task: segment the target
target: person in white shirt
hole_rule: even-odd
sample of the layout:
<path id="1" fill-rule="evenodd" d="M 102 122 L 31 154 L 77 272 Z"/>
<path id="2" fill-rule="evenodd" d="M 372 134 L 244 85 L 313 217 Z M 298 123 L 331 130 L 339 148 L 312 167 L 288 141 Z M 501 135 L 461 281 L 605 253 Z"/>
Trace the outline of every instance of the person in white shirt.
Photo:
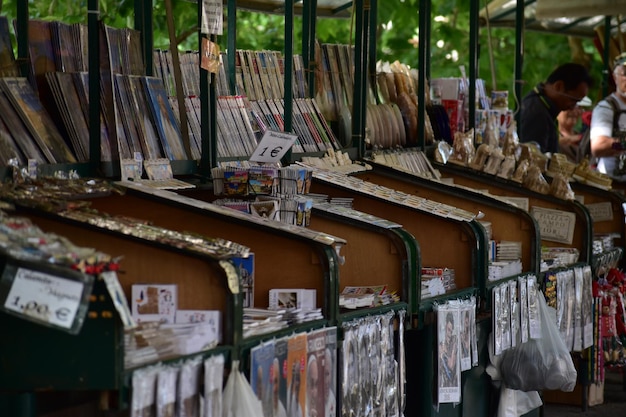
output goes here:
<path id="1" fill-rule="evenodd" d="M 613 77 L 616 86 L 616 90 L 598 103 L 594 109 L 592 115 L 590 128 L 591 154 L 597 158 L 597 170 L 608 175 L 618 181 L 626 181 L 626 167 L 625 163 L 626 151 L 626 143 L 623 138 L 626 132 L 626 99 L 626 52 L 616 58 L 614 62 Z"/>

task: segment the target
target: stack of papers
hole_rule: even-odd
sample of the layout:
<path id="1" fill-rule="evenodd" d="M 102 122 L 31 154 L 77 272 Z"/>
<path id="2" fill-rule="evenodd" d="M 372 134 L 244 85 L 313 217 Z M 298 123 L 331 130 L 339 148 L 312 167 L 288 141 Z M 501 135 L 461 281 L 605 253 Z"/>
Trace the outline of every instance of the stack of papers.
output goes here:
<path id="1" fill-rule="evenodd" d="M 514 276 L 522 273 L 522 264 L 519 259 L 514 261 L 499 261 L 493 262 L 489 265 L 488 270 L 488 281 L 495 281 L 499 280 L 503 278 Z"/>

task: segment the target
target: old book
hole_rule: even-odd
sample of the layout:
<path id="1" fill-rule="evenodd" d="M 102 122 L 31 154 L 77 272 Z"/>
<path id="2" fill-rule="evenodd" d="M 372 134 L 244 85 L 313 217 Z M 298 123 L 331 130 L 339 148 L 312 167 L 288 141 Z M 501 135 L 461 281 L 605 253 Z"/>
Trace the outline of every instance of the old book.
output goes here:
<path id="1" fill-rule="evenodd" d="M 293 119 L 292 117 L 294 131 L 298 136 L 298 141 L 300 141 L 304 149 L 308 152 L 314 152 L 318 151 L 318 147 L 316 143 L 316 139 L 311 131 L 309 126 L 302 113 L 297 103 L 298 99 L 294 99 L 293 104 Z"/>
<path id="2" fill-rule="evenodd" d="M 21 118 L 8 99 L 5 93 L 0 90 L 0 117 L 4 122 L 9 132 L 11 137 L 14 141 L 22 155 L 27 159 L 33 159 L 39 163 L 47 163 L 46 158 L 27 128 Z"/>
<path id="3" fill-rule="evenodd" d="M 227 96 L 222 96 L 217 99 L 217 103 L 218 107 L 217 112 L 218 138 L 218 147 L 221 147 L 224 156 L 233 157 L 244 151 L 238 148 L 238 142 L 236 139 L 234 130 L 232 126 L 232 116 L 228 107 Z"/>
<path id="4" fill-rule="evenodd" d="M 144 150 L 144 159 L 155 159 L 162 158 L 164 155 L 159 143 L 159 135 L 155 124 L 150 116 L 150 109 L 147 102 L 147 98 L 143 86 L 143 76 L 127 76 L 127 83 L 130 93 L 129 98 L 133 101 L 132 105 L 136 112 L 137 117 L 135 118 L 139 135 L 139 140 L 141 145 Z"/>
<path id="5" fill-rule="evenodd" d="M 286 407 L 288 416 L 304 416 L 304 410 L 306 410 L 307 354 L 307 337 L 306 333 L 299 333 L 290 337 L 287 342 L 288 346 L 287 353 L 287 402 Z"/>
<path id="6" fill-rule="evenodd" d="M 9 166 L 12 159 L 15 160 L 20 166 L 24 166 L 26 162 L 26 159 L 20 149 L 17 145 L 11 133 L 1 117 L 0 118 L 0 163 L 4 166 Z"/>
<path id="7" fill-rule="evenodd" d="M 42 151 L 49 163 L 75 163 L 76 159 L 44 107 L 36 95 L 32 87 L 26 78 L 16 77 L 6 77 L 0 79 L 0 86 L 7 96 Z"/>
<path id="8" fill-rule="evenodd" d="M 89 76 L 87 72 L 78 72 L 71 74 L 74 82 L 75 89 L 85 121 L 89 125 L 90 112 L 89 107 Z M 100 139 L 101 161 L 113 161 L 113 155 L 117 155 L 117 147 L 111 147 L 110 137 L 104 115 L 104 111 L 101 107 L 100 112 Z M 115 150 L 115 154 L 111 153 Z"/>
<path id="9" fill-rule="evenodd" d="M 255 61 L 255 64 L 258 69 L 259 73 L 259 78 L 263 93 L 265 98 L 276 98 L 277 92 L 275 92 L 271 82 L 270 82 L 267 64 L 265 58 L 263 51 L 253 51 L 253 57 Z"/>
<path id="10" fill-rule="evenodd" d="M 256 61 L 255 56 L 255 51 L 246 50 L 245 54 L 250 72 L 253 87 L 255 96 L 257 100 L 262 99 L 267 97 L 262 85 L 259 68 Z"/>
<path id="11" fill-rule="evenodd" d="M 75 56 L 80 55 L 76 49 L 75 39 L 74 41 L 72 25 L 57 21 L 52 21 L 50 24 L 51 41 L 56 70 L 62 72 L 72 72 L 77 71 L 76 61 Z"/>
<path id="12" fill-rule="evenodd" d="M 166 157 L 171 160 L 186 160 L 187 156 L 183 144 L 179 126 L 168 99 L 165 89 L 161 80 L 155 77 L 143 77 L 144 86 L 148 103 L 151 110 L 161 143 Z"/>
<path id="13" fill-rule="evenodd" d="M 50 29 L 50 22 L 33 19 L 28 21 L 28 36 L 29 42 L 28 46 L 31 68 L 31 80 L 36 92 L 41 91 L 46 92 L 46 82 L 44 77 L 46 72 L 53 72 L 57 70 L 55 60 Z M 21 36 L 18 32 L 17 36 Z"/>
<path id="14" fill-rule="evenodd" d="M 134 158 L 137 154 L 141 155 L 143 160 L 147 158 L 142 147 L 140 139 L 141 132 L 138 131 L 137 120 L 135 116 L 138 112 L 134 108 L 134 104 L 131 95 L 132 93 L 128 84 L 128 77 L 119 73 L 114 75 L 114 81 L 116 104 L 117 118 L 118 128 L 118 141 L 121 142 L 124 137 L 130 151 L 129 159 Z"/>
<path id="15" fill-rule="evenodd" d="M 250 100 L 257 100 L 258 98 L 255 91 L 251 75 L 252 71 L 249 65 L 246 55 L 246 51 L 242 50 L 237 50 L 237 54 L 238 62 L 241 68 L 243 81 L 244 93 Z"/>
<path id="16" fill-rule="evenodd" d="M 63 72 L 51 72 L 46 74 L 46 77 L 64 124 L 67 133 L 71 142 L 74 153 L 79 161 L 88 161 L 89 157 L 89 131 L 75 87 L 72 74 Z"/>

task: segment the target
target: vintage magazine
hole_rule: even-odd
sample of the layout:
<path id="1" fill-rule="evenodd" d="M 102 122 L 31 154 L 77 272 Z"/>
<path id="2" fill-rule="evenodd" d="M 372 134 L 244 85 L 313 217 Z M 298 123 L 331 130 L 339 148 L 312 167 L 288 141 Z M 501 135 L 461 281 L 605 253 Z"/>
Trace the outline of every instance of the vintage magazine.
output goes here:
<path id="1" fill-rule="evenodd" d="M 459 354 L 460 349 L 459 332 L 459 310 L 446 305 L 442 305 L 437 307 L 437 320 L 438 366 L 437 379 L 438 393 L 437 397 L 439 403 L 459 403 L 461 399 L 461 376 Z"/>

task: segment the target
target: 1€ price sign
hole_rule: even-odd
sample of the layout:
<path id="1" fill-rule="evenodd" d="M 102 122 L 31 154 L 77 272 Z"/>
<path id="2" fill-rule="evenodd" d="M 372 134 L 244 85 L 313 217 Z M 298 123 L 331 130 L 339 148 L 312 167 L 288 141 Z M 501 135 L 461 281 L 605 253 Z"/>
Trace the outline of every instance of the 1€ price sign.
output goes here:
<path id="1" fill-rule="evenodd" d="M 282 132 L 270 131 L 266 131 L 259 144 L 249 159 L 250 161 L 266 163 L 275 163 L 279 161 L 295 142 L 297 135 Z"/>
<path id="2" fill-rule="evenodd" d="M 43 272 L 21 268 L 17 268 L 14 279 L 4 304 L 4 308 L 20 315 L 26 316 L 31 320 L 67 329 L 71 328 L 78 310 L 83 293 L 84 283 L 54 276 Z"/>

